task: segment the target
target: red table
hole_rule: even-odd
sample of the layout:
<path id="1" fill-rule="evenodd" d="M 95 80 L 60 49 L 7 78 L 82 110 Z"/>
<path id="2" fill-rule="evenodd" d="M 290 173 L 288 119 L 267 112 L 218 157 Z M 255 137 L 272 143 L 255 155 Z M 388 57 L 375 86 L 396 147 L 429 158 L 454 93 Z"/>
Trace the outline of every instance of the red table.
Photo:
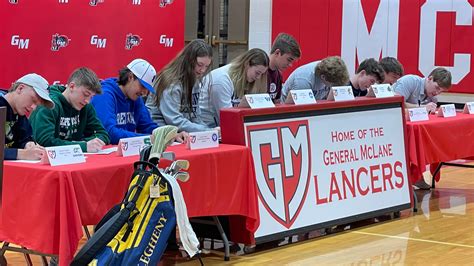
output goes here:
<path id="1" fill-rule="evenodd" d="M 9 162 L 5 162 L 3 185 L 3 201 L 0 222 L 0 240 L 11 242 L 46 254 L 59 254 L 60 265 L 68 265 L 76 251 L 79 240 L 83 237 L 82 225 L 92 225 L 97 223 L 107 210 L 122 199 L 130 180 L 133 162 L 137 160 L 139 156 L 123 157 L 112 155 L 87 155 L 87 163 L 53 167 L 46 165 Z M 189 159 L 191 180 L 181 185 L 190 217 L 224 215 L 234 215 L 239 218 L 233 224 L 243 223 L 242 228 L 235 228 L 246 242 L 252 242 L 254 232 L 258 225 L 258 211 L 253 161 L 249 149 L 241 146 L 222 145 L 218 148 L 190 151 L 185 149 L 184 145 L 169 147 L 168 151 L 174 151 L 177 158 Z"/>
<path id="2" fill-rule="evenodd" d="M 461 113 L 457 113 L 456 117 L 446 118 L 430 115 L 428 121 L 411 122 L 407 122 L 408 147 L 410 167 L 410 178 L 414 184 L 426 169 L 426 164 L 434 164 L 472 157 L 474 156 L 474 115 L 465 114 Z M 437 176 L 435 181 L 439 181 L 439 176 Z"/>

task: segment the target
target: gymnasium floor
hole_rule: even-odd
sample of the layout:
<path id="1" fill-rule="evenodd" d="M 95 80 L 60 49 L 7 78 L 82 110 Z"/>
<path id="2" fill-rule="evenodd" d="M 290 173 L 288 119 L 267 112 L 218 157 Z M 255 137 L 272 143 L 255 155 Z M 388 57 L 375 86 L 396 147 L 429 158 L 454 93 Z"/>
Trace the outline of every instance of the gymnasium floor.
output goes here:
<path id="1" fill-rule="evenodd" d="M 353 224 L 338 232 L 325 235 L 319 231 L 312 232 L 308 235 L 292 236 L 293 243 L 288 243 L 289 239 L 278 241 L 257 246 L 253 252 L 246 254 L 241 246 L 236 245 L 232 247 L 230 261 L 224 263 L 222 248 L 209 251 L 203 255 L 204 265 L 380 265 L 384 264 L 411 265 L 474 265 L 474 169 L 451 167 L 444 167 L 442 171 L 442 178 L 436 189 L 429 191 L 417 190 L 418 202 L 418 213 L 413 214 L 411 210 L 402 211 L 400 218 L 393 218 L 389 216 L 382 216 L 375 220 L 371 219 Z M 198 260 L 191 260 L 181 257 L 180 252 L 167 252 L 159 265 L 199 265 Z M 7 252 L 6 257 L 9 265 L 26 265 L 23 255 Z M 35 265 L 41 265 L 39 257 L 31 256 Z M 205 248 L 210 245 L 206 241 Z"/>

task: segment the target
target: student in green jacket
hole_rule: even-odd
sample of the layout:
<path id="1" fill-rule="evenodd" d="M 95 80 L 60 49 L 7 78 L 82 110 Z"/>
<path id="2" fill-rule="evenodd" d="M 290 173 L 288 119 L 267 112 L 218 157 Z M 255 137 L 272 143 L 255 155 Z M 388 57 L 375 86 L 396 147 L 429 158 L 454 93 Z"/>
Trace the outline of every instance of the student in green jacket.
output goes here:
<path id="1" fill-rule="evenodd" d="M 30 120 L 33 130 L 34 137 L 39 144 L 46 147 L 79 144 L 84 152 L 96 152 L 110 142 L 108 134 L 98 119 L 94 108 L 90 103 L 92 97 L 97 94 L 101 94 L 101 85 L 95 73 L 88 68 L 83 67 L 75 70 L 69 78 L 66 86 L 51 86 L 50 91 L 51 97 L 55 104 L 54 109 L 49 109 L 42 107 L 37 108 L 30 116 Z"/>

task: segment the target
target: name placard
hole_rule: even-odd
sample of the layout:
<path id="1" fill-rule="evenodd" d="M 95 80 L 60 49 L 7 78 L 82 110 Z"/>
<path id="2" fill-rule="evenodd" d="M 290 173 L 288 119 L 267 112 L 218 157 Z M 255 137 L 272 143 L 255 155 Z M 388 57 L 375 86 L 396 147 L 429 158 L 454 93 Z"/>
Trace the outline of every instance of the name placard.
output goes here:
<path id="1" fill-rule="evenodd" d="M 59 146 L 47 147 L 45 148 L 46 152 L 46 155 L 42 161 L 44 163 L 52 165 L 50 166 L 55 166 L 71 164 L 83 163 L 85 162 L 85 158 L 81 148 L 78 144 L 73 145 Z"/>
<path id="2" fill-rule="evenodd" d="M 212 148 L 217 147 L 219 146 L 218 135 L 218 131 L 216 130 L 211 130 L 213 131 L 195 132 L 189 133 L 189 141 L 187 142 L 188 148 L 188 149 L 193 150 L 197 149 Z"/>
<path id="3" fill-rule="evenodd" d="M 285 101 L 285 103 L 290 104 L 300 105 L 301 104 L 307 104 L 316 103 L 316 99 L 315 101 L 314 95 L 311 89 L 306 89 L 302 90 L 290 90 L 289 94 Z"/>
<path id="4" fill-rule="evenodd" d="M 376 84 L 369 87 L 368 92 L 366 96 L 369 97 L 383 98 L 390 97 L 394 96 L 394 92 L 392 88 L 389 84 Z"/>
<path id="5" fill-rule="evenodd" d="M 425 121 L 429 120 L 428 113 L 428 111 L 423 107 L 419 107 L 421 108 L 416 108 L 408 109 L 408 115 L 409 121 L 413 122 L 420 121 Z"/>
<path id="6" fill-rule="evenodd" d="M 327 100 L 341 101 L 348 100 L 354 100 L 354 96 L 353 94 L 352 87 L 350 86 L 337 86 L 331 88 L 327 98 Z"/>
<path id="7" fill-rule="evenodd" d="M 466 102 L 465 107 L 464 105 L 463 113 L 468 114 L 474 114 L 474 102 Z"/>
<path id="8" fill-rule="evenodd" d="M 268 93 L 264 93 L 262 94 L 252 94 L 244 95 L 244 96 L 237 107 L 242 107 L 246 108 L 250 107 L 252 109 L 275 107 L 275 106 Z"/>
<path id="9" fill-rule="evenodd" d="M 138 155 L 143 147 L 149 145 L 151 145 L 151 140 L 150 136 L 140 136 L 138 137 L 124 138 L 120 139 L 118 146 L 117 153 L 119 156 L 123 156 L 124 157 L 129 156 Z"/>
<path id="10" fill-rule="evenodd" d="M 445 105 L 441 105 L 438 111 L 437 116 L 446 117 L 452 117 L 456 116 L 455 104 L 447 104 Z"/>

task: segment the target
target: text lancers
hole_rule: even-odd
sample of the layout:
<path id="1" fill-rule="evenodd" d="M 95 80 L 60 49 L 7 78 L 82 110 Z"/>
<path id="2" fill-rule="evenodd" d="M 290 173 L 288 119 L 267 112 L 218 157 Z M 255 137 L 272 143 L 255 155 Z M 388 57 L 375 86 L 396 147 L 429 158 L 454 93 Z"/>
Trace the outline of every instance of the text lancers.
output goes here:
<path id="1" fill-rule="evenodd" d="M 363 197 L 369 194 L 374 194 L 383 192 L 389 190 L 401 189 L 404 185 L 403 165 L 401 161 L 396 161 L 393 165 L 390 163 L 386 163 L 379 165 L 374 165 L 367 167 L 361 167 L 357 169 L 343 170 L 337 173 L 333 171 L 330 175 L 329 187 L 320 185 L 323 183 L 327 185 L 327 182 L 317 182 L 324 178 L 328 178 L 316 175 L 314 176 L 315 182 L 316 204 L 324 204 L 335 201 L 341 201 L 350 198 Z"/>

